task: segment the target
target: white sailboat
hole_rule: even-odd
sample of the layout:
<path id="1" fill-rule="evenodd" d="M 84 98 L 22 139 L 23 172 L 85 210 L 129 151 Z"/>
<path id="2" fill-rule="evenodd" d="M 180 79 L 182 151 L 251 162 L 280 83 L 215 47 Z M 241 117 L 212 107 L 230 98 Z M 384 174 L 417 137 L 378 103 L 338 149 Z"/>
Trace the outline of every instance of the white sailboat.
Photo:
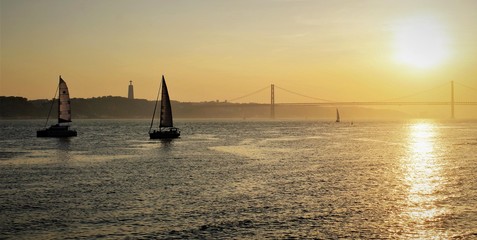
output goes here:
<path id="1" fill-rule="evenodd" d="M 339 123 L 340 121 L 340 115 L 338 109 L 336 109 L 336 123 Z"/>
<path id="2" fill-rule="evenodd" d="M 53 125 L 46 129 L 53 105 L 53 101 L 50 109 L 44 129 L 37 131 L 37 137 L 68 137 L 77 136 L 77 131 L 69 129 L 71 120 L 71 105 L 70 101 L 69 92 L 66 82 L 59 75 L 59 82 L 58 87 L 53 100 L 55 100 L 57 92 L 59 93 L 58 102 L 58 120 L 57 124 Z"/>
<path id="3" fill-rule="evenodd" d="M 167 87 L 164 76 L 163 74 L 161 86 L 159 90 L 161 94 L 161 101 L 160 118 L 159 129 L 151 131 L 153 124 L 159 96 L 159 91 L 158 93 L 154 110 L 149 131 L 150 139 L 167 139 L 176 138 L 180 136 L 180 130 L 174 127 L 173 124 L 172 110 L 169 96 Z"/>

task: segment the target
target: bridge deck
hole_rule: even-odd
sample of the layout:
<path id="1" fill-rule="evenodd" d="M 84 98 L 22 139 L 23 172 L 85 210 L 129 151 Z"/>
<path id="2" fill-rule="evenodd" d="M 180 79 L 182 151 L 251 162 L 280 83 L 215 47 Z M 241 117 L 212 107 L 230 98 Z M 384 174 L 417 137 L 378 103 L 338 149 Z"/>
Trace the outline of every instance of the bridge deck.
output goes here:
<path id="1" fill-rule="evenodd" d="M 437 105 L 441 106 L 446 105 L 452 105 L 452 102 L 323 102 L 319 103 L 275 103 L 275 105 L 289 105 L 310 106 L 317 106 L 321 105 L 326 106 L 341 105 L 339 106 L 348 105 L 369 105 L 367 106 L 374 105 L 427 105 Z M 477 105 L 477 102 L 454 102 L 454 105 Z"/>

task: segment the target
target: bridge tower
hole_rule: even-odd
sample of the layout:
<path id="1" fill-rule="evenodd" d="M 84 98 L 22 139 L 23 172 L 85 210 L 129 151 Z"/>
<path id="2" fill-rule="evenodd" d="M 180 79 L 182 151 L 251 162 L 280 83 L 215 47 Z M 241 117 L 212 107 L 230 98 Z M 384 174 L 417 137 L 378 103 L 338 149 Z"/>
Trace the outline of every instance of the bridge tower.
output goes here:
<path id="1" fill-rule="evenodd" d="M 275 103 L 274 88 L 274 84 L 271 84 L 271 119 L 275 119 Z"/>
<path id="2" fill-rule="evenodd" d="M 451 81 L 451 118 L 454 119 L 455 117 L 455 108 L 454 93 L 454 81 Z"/>

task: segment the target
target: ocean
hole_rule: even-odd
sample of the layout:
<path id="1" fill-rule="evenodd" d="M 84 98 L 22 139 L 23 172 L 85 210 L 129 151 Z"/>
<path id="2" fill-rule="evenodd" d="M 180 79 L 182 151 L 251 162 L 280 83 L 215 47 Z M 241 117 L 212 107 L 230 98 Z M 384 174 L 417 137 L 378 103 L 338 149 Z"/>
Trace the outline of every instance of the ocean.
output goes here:
<path id="1" fill-rule="evenodd" d="M 44 120 L 1 120 L 0 125 L 0 238 L 5 239 L 230 239 L 477 239 L 477 121 L 443 121 L 421 120 L 389 122 L 341 122 L 282 120 L 177 120 L 175 125 L 182 130 L 181 138 L 170 141 L 148 140 L 149 120 L 78 120 L 73 123 L 79 136 L 67 139 L 36 138 L 36 130 L 44 126 Z"/>

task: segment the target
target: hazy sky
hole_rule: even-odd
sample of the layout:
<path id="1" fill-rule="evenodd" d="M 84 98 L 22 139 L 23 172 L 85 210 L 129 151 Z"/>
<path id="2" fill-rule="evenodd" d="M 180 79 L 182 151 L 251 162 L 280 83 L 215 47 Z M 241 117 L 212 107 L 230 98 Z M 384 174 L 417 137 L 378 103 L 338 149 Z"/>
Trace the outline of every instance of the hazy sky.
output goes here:
<path id="1" fill-rule="evenodd" d="M 182 101 L 200 101 L 233 99 L 272 84 L 292 91 L 319 98 L 342 101 L 372 101 L 404 96 L 445 84 L 453 80 L 477 89 L 477 1 L 417 1 L 389 1 L 249 0 L 215 0 L 168 1 L 150 0 L 1 0 L 1 76 L 0 95 L 24 96 L 30 99 L 52 98 L 60 73 L 69 86 L 71 97 L 126 96 L 129 80 L 133 81 L 136 98 L 155 99 L 161 75 L 165 74 L 172 99 Z M 276 102 L 308 102 L 313 101 L 276 89 Z M 267 91 L 242 101 L 269 102 L 269 92 Z M 448 99 L 450 89 L 444 87 L 431 94 L 443 100 Z"/>

